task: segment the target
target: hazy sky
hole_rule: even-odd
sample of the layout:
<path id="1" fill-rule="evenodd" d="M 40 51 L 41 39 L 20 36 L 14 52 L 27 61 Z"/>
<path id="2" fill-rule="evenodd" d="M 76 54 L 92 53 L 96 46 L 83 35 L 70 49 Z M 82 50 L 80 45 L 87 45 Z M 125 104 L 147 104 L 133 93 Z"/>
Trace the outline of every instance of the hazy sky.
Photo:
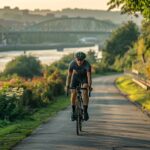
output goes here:
<path id="1" fill-rule="evenodd" d="M 64 8 L 80 8 L 93 9 L 97 9 L 106 10 L 108 8 L 107 3 L 110 0 L 0 0 L 0 8 L 3 8 L 5 6 L 11 6 L 9 7 L 14 8 L 16 6 L 22 9 L 28 8 L 26 9 L 32 9 L 32 10 L 36 8 L 45 9 L 56 10 L 60 10 Z"/>

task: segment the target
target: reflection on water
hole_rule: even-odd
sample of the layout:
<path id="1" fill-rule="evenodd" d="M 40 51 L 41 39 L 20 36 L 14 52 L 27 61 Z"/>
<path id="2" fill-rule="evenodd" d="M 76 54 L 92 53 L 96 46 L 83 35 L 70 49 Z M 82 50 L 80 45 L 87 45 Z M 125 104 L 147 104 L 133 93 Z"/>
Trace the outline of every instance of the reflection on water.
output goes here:
<path id="1" fill-rule="evenodd" d="M 94 50 L 94 51 L 98 52 L 98 47 L 97 45 L 92 47 L 72 48 L 67 48 L 63 50 L 65 51 L 57 51 L 56 49 L 50 50 L 34 50 L 26 51 L 25 53 L 27 55 L 31 55 L 36 57 L 40 60 L 42 64 L 45 64 L 50 65 L 51 63 L 60 59 L 65 55 L 69 54 L 70 53 L 74 53 L 78 51 L 82 51 L 86 52 L 90 50 Z M 17 56 L 25 54 L 23 53 L 25 52 L 23 51 L 13 51 L 9 52 L 0 52 L 0 71 L 3 71 L 5 67 L 6 64 L 10 61 Z"/>

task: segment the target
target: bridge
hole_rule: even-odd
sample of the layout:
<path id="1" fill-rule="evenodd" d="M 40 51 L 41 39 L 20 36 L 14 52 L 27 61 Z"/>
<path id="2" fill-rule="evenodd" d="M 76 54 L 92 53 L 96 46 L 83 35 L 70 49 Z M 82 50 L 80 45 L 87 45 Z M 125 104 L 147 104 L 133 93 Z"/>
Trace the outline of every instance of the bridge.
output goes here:
<path id="1" fill-rule="evenodd" d="M 106 20 L 99 20 L 94 18 L 88 17 L 90 18 L 73 17 L 62 17 L 60 18 L 56 18 L 44 21 L 27 27 L 23 30 L 28 31 L 76 31 L 74 32 L 78 31 L 82 32 L 83 31 L 91 31 L 112 32 L 118 25 L 115 24 L 110 21 Z"/>
<path id="2" fill-rule="evenodd" d="M 78 48 L 85 47 L 92 47 L 96 45 L 94 44 L 88 44 L 72 43 L 56 43 L 54 44 L 18 44 L 14 45 L 16 44 L 4 45 L 0 45 L 0 52 L 11 51 L 15 51 L 13 50 L 17 51 L 24 50 L 24 51 L 31 50 L 40 50 L 53 49 L 57 49 L 59 51 L 63 51 L 64 48 L 76 48 L 80 47 Z"/>
<path id="3" fill-rule="evenodd" d="M 17 47 L 19 45 L 36 45 L 36 47 L 40 44 L 44 45 L 45 43 L 45 46 L 56 43 L 67 44 L 67 43 L 82 44 L 79 40 L 85 37 L 93 37 L 98 39 L 98 43 L 104 43 L 104 41 L 108 38 L 112 31 L 112 30 L 116 28 L 116 26 L 112 23 L 108 21 L 103 21 L 97 20 L 93 18 L 82 18 L 76 17 L 78 18 L 57 18 L 50 20 L 45 21 L 28 27 L 21 31 L 10 31 L 0 32 L 0 42 L 1 48 L 4 47 L 12 45 Z"/>
<path id="4" fill-rule="evenodd" d="M 79 40 L 84 37 L 96 37 L 98 40 L 99 38 L 98 43 L 99 43 L 111 34 L 111 32 L 95 31 L 10 31 L 8 32 L 0 32 L 0 50 L 4 49 L 8 50 L 12 48 L 16 50 L 19 49 L 23 48 L 24 49 L 38 49 L 37 47 L 46 49 L 53 48 L 53 47 L 56 48 L 60 49 L 61 47 L 60 45 L 66 45 L 70 42 L 73 47 L 78 44 L 79 45 L 84 44 L 79 42 Z M 96 43 L 90 43 L 93 44 L 98 44 Z M 63 49 L 64 47 L 64 46 L 62 47 Z M 56 46 L 53 46 L 54 45 Z"/>
<path id="5" fill-rule="evenodd" d="M 15 35 L 18 34 L 16 35 L 23 34 L 109 34 L 112 32 L 110 31 L 90 31 L 86 30 L 88 31 L 0 31 L 0 35 L 2 36 L 3 35 Z"/>

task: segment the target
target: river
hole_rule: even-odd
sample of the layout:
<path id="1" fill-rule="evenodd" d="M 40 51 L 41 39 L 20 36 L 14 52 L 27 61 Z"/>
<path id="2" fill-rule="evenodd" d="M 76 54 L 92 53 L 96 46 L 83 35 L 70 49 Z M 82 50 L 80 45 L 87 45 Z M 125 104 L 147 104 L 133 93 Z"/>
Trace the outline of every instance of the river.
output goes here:
<path id="1" fill-rule="evenodd" d="M 66 48 L 62 51 L 57 51 L 56 49 L 42 50 L 30 50 L 26 51 L 26 55 L 31 55 L 36 57 L 40 60 L 42 64 L 46 64 L 49 65 L 53 62 L 59 60 L 65 55 L 72 53 L 74 53 L 78 51 L 82 51 L 86 53 L 90 50 L 94 50 L 96 53 L 97 54 L 101 52 L 98 52 L 98 45 L 96 45 L 92 47 L 70 48 Z M 4 70 L 7 63 L 16 57 L 24 54 L 24 51 L 10 51 L 8 52 L 0 52 L 0 72 L 2 72 Z M 101 57 L 101 54 L 99 54 L 99 57 Z"/>

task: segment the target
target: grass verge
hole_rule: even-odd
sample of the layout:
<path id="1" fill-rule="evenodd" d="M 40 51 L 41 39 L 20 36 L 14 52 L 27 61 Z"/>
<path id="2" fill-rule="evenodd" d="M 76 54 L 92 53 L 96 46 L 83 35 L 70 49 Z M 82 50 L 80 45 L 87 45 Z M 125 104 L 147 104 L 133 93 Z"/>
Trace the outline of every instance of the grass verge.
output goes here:
<path id="1" fill-rule="evenodd" d="M 116 84 L 119 89 L 125 94 L 128 96 L 131 101 L 138 103 L 141 105 L 142 109 L 144 109 L 148 111 L 150 111 L 150 91 L 144 89 L 139 86 L 133 82 L 131 77 L 129 76 L 121 76 L 123 77 L 119 77 L 116 81 Z"/>
<path id="2" fill-rule="evenodd" d="M 49 105 L 48 107 L 39 109 L 39 110 L 32 115 L 25 118 L 26 119 L 15 121 L 17 122 L 0 121 L 0 126 L 1 124 L 0 131 L 0 150 L 9 150 L 15 145 L 23 139 L 31 134 L 33 130 L 39 126 L 39 125 L 48 121 L 50 116 L 51 117 L 54 116 L 57 112 L 65 108 L 69 105 L 70 101 L 69 101 L 68 97 L 62 96 L 61 97 L 57 97 L 57 100 Z"/>

